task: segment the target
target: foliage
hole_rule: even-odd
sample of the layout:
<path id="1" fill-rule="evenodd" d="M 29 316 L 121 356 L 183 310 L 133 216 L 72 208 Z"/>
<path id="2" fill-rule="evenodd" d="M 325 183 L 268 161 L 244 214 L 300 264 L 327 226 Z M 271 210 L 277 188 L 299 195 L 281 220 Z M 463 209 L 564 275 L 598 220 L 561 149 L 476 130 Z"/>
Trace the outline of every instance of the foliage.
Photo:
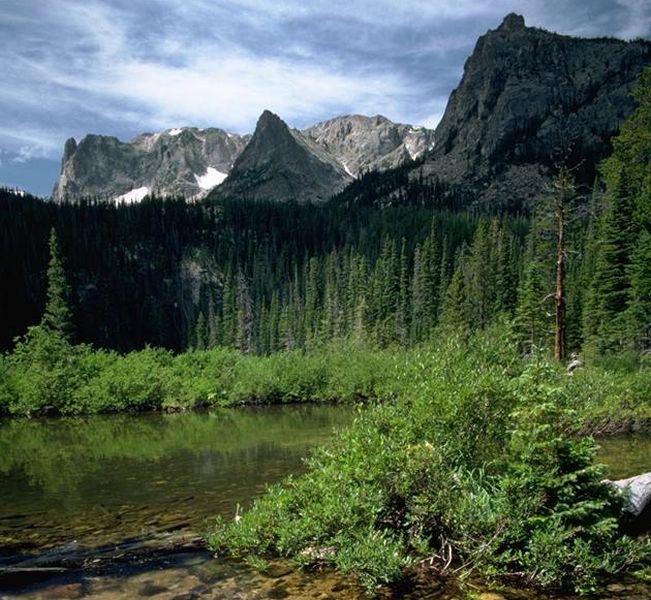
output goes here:
<path id="1" fill-rule="evenodd" d="M 571 437 L 581 419 L 577 412 L 583 399 L 573 395 L 580 387 L 544 358 L 526 365 L 514 354 L 506 332 L 491 331 L 490 335 L 474 336 L 468 345 L 453 338 L 437 350 L 419 348 L 404 367 L 398 401 L 369 408 L 334 443 L 318 452 L 310 461 L 308 473 L 271 488 L 251 509 L 234 523 L 219 522 L 209 541 L 214 549 L 239 555 L 277 555 L 293 557 L 301 563 L 327 562 L 343 570 L 356 572 L 369 589 L 379 583 L 398 580 L 409 566 L 429 558 L 442 569 L 453 560 L 491 577 L 514 573 L 540 586 L 569 586 L 581 590 L 591 589 L 599 576 L 649 564 L 650 549 L 627 538 L 620 538 L 615 521 L 621 509 L 619 499 L 601 484 L 602 470 L 593 464 L 594 446 L 590 439 L 576 440 Z"/>
<path id="2" fill-rule="evenodd" d="M 621 132 L 613 139 L 613 154 L 604 162 L 603 171 L 607 185 L 606 206 L 599 222 L 595 243 L 597 252 L 588 305 L 584 315 L 584 326 L 589 351 L 600 354 L 631 350 L 638 352 L 651 349 L 651 274 L 648 269 L 651 256 L 651 113 L 651 69 L 646 68 L 633 93 L 639 106 L 622 127 Z"/>

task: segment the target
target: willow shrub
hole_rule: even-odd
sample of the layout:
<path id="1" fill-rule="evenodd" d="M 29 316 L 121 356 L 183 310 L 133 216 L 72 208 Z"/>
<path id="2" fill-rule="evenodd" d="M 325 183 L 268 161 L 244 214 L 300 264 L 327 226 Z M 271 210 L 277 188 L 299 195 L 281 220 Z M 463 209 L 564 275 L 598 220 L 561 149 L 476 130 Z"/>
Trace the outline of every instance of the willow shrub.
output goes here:
<path id="1" fill-rule="evenodd" d="M 294 558 L 298 563 L 326 562 L 345 572 L 356 573 L 370 590 L 378 584 L 397 580 L 419 561 L 454 556 L 454 564 L 491 576 L 514 574 L 536 585 L 591 589 L 600 576 L 649 564 L 649 546 L 618 535 L 617 520 L 621 510 L 619 499 L 600 483 L 603 470 L 593 464 L 594 448 L 591 439 L 576 440 L 571 437 L 579 420 L 573 410 L 576 399 L 568 394 L 565 373 L 544 360 L 524 364 L 514 353 L 503 332 L 492 332 L 467 340 L 450 340 L 439 349 L 417 349 L 399 369 L 402 391 L 395 402 L 369 407 L 330 445 L 317 451 L 310 460 L 308 473 L 271 487 L 236 523 L 220 519 L 208 542 L 214 550 L 244 557 L 276 555 Z"/>

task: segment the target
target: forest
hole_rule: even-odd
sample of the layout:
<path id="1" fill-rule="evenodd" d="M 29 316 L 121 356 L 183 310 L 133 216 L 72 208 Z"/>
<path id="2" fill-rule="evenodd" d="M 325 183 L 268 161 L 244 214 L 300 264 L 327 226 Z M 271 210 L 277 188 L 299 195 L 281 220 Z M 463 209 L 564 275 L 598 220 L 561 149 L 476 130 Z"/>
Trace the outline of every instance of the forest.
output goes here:
<path id="1" fill-rule="evenodd" d="M 139 204 L 111 204 L 97 199 L 58 204 L 0 192 L 3 292 L 0 309 L 0 342 L 5 350 L 12 349 L 15 339 L 40 320 L 45 304 L 50 230 L 56 230 L 68 282 L 75 341 L 124 352 L 150 345 L 178 352 L 191 348 L 233 347 L 247 354 L 264 354 L 284 349 L 306 348 L 350 337 L 382 347 L 423 342 L 441 328 L 477 331 L 504 318 L 514 320 L 523 349 L 548 348 L 554 335 L 554 296 L 556 288 L 559 220 L 564 226 L 563 256 L 567 352 L 582 351 L 595 356 L 621 351 L 639 355 L 651 346 L 649 171 L 648 167 L 649 75 L 647 71 L 636 92 L 640 107 L 623 127 L 591 190 L 573 184 L 572 171 L 562 167 L 532 212 L 501 212 L 461 202 L 451 189 L 415 177 L 404 192 L 409 167 L 366 175 L 325 206 L 257 202 L 192 203 L 180 198 L 150 198 Z"/>

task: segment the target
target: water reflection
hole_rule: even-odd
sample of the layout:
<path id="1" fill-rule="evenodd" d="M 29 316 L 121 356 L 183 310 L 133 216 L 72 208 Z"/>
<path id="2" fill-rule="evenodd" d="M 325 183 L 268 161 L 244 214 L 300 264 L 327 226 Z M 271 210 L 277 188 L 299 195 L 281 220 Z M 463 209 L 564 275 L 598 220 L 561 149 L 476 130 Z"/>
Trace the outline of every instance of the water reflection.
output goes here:
<path id="1" fill-rule="evenodd" d="M 50 545 L 72 541 L 89 544 L 165 528 L 185 522 L 197 532 L 205 529 L 208 519 L 218 513 L 231 514 L 238 503 L 246 506 L 268 483 L 303 469 L 302 459 L 313 446 L 328 440 L 334 429 L 350 422 L 354 413 L 351 408 L 331 406 L 292 406 L 169 415 L 117 416 L 59 420 L 11 420 L 0 425 L 0 555 L 10 547 L 13 553 L 21 546 Z"/>

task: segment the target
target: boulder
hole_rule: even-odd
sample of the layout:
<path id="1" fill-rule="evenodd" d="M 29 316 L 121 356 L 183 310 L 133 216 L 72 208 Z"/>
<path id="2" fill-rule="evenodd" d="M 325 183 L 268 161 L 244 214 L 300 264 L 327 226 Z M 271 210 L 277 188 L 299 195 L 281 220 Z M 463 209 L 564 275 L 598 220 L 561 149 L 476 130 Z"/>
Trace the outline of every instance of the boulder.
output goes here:
<path id="1" fill-rule="evenodd" d="M 627 494 L 627 498 L 626 511 L 636 517 L 640 516 L 647 506 L 651 505 L 651 472 L 647 472 L 630 478 L 615 481 L 607 480 L 604 482 L 622 492 Z"/>

